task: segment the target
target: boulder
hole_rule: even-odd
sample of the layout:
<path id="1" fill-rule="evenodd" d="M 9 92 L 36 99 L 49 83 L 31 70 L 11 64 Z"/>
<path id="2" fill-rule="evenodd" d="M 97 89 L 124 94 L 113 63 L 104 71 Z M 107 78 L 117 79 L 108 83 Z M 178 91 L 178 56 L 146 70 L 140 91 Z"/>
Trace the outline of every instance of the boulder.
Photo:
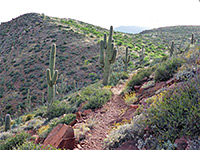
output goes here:
<path id="1" fill-rule="evenodd" d="M 74 131 L 72 127 L 64 124 L 58 124 L 49 134 L 45 140 L 43 144 L 45 145 L 43 146 L 51 145 L 56 148 L 67 149 L 73 150 L 75 141 L 74 135 Z"/>
<path id="2" fill-rule="evenodd" d="M 175 140 L 175 144 L 177 145 L 176 150 L 185 150 L 187 148 L 188 144 L 187 139 L 185 137 L 181 137 L 181 138 Z"/>
<path id="3" fill-rule="evenodd" d="M 115 149 L 117 150 L 139 150 L 136 145 L 136 142 L 132 140 L 130 140 L 125 142 L 118 148 Z"/>

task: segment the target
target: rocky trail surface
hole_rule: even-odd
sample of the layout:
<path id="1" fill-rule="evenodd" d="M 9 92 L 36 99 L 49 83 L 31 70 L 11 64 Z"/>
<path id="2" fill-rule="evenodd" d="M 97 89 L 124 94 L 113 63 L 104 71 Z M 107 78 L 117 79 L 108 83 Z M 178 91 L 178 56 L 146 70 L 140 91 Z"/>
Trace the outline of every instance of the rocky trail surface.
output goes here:
<path id="1" fill-rule="evenodd" d="M 84 122 L 87 122 L 87 119 L 92 119 L 95 121 L 95 125 L 93 127 L 86 135 L 86 139 L 80 143 L 81 148 L 79 149 L 88 150 L 103 150 L 103 140 L 106 138 L 110 131 L 113 124 L 116 123 L 120 122 L 124 119 L 129 119 L 133 116 L 133 112 L 137 109 L 133 109 L 128 106 L 124 101 L 122 95 L 120 95 L 120 94 L 125 87 L 125 83 L 121 84 L 120 84 L 115 87 L 111 88 L 113 95 L 110 101 L 106 103 L 103 107 L 92 112 L 88 115 L 86 121 Z M 131 110 L 131 114 L 130 112 Z"/>

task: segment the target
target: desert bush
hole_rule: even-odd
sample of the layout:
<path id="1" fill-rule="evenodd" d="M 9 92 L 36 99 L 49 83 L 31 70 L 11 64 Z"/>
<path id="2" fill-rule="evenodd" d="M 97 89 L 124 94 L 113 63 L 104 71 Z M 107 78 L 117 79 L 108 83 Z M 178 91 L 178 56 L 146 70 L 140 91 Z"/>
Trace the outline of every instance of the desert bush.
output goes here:
<path id="1" fill-rule="evenodd" d="M 40 138 L 46 138 L 49 132 L 48 133 L 49 125 L 44 126 L 46 125 L 42 126 L 38 129 L 38 134 Z"/>
<path id="2" fill-rule="evenodd" d="M 193 77 L 195 76 L 193 75 L 195 75 L 193 71 L 189 71 L 185 70 L 183 71 L 179 71 L 176 75 L 175 73 L 175 78 L 179 81 L 184 81 L 189 79 Z"/>
<path id="3" fill-rule="evenodd" d="M 120 80 L 128 79 L 129 75 L 125 72 L 118 72 L 120 73 L 116 72 L 114 72 L 110 75 L 109 84 L 110 85 L 114 86 L 117 85 Z"/>
<path id="4" fill-rule="evenodd" d="M 155 80 L 158 81 L 166 81 L 172 77 L 173 77 L 173 75 L 178 69 L 179 66 L 180 68 L 183 62 L 183 60 L 179 58 L 173 57 L 169 59 L 168 59 L 158 66 L 158 67 L 155 72 Z"/>
<path id="5" fill-rule="evenodd" d="M 59 120 L 56 122 L 55 126 L 59 124 L 59 123 L 68 125 L 69 124 L 76 119 L 76 115 L 74 114 L 70 114 L 72 113 L 68 114 L 65 114 L 64 117 L 63 117 Z"/>
<path id="6" fill-rule="evenodd" d="M 25 128 L 26 130 L 35 129 L 41 126 L 42 124 L 43 122 L 44 124 L 44 119 L 43 121 L 40 117 L 36 117 L 38 118 L 35 118 L 31 120 L 30 119 L 27 123 L 26 121 L 26 127 Z"/>
<path id="7" fill-rule="evenodd" d="M 157 136 L 159 140 L 169 140 L 173 142 L 177 138 L 183 136 L 187 136 L 194 137 L 200 134 L 200 126 L 199 128 L 200 120 L 197 118 L 200 118 L 200 105 L 199 107 L 200 100 L 199 95 L 200 97 L 200 89 L 199 91 L 200 84 L 199 79 L 200 81 L 200 76 L 196 76 L 195 78 L 185 83 L 174 89 L 170 90 L 164 94 L 163 94 L 162 98 L 153 103 L 146 113 L 146 116 L 148 119 L 147 123 L 152 126 L 152 129 Z"/>
<path id="8" fill-rule="evenodd" d="M 23 144 L 27 139 L 27 138 L 31 136 L 29 134 L 25 132 L 20 132 L 22 133 L 19 133 L 12 137 L 7 138 L 5 141 L 0 141 L 1 145 L 0 146 L 0 150 L 10 150 L 18 146 L 19 145 Z"/>
<path id="9" fill-rule="evenodd" d="M 155 69 L 155 67 L 149 67 L 151 68 L 144 69 L 140 69 L 137 74 L 133 75 L 131 79 L 128 83 L 127 86 L 128 90 L 134 91 L 132 90 L 134 90 L 134 86 L 137 85 L 141 85 L 142 84 L 142 80 L 146 77 L 148 77 L 152 74 Z"/>
<path id="10" fill-rule="evenodd" d="M 14 150 L 42 150 L 40 149 L 45 150 L 50 150 L 48 149 L 55 150 L 60 150 L 62 149 L 57 149 L 53 147 L 48 145 L 48 146 L 39 145 L 32 143 L 34 142 L 28 141 L 26 142 L 21 145 L 20 145 L 13 149 Z"/>
<path id="11" fill-rule="evenodd" d="M 110 101 L 111 95 L 112 97 L 112 92 L 108 90 L 104 89 L 97 89 L 99 90 L 94 90 L 94 93 L 91 93 L 93 94 L 89 97 L 88 98 L 87 102 L 83 107 L 83 109 L 93 109 L 102 107 L 104 103 L 105 104 L 109 99 Z"/>
<path id="12" fill-rule="evenodd" d="M 137 100 L 137 98 L 135 92 L 129 92 L 131 93 L 126 93 L 123 97 L 124 100 L 126 104 L 130 105 L 131 104 L 135 103 Z"/>
<path id="13" fill-rule="evenodd" d="M 83 103 L 84 103 L 83 109 L 92 109 L 99 108 L 111 98 L 112 92 L 110 90 L 106 89 L 102 89 L 103 86 L 99 83 L 95 83 L 87 87 L 82 89 L 82 90 L 77 93 L 76 93 L 69 97 L 67 101 L 69 101 L 69 102 L 73 109 L 72 112 L 75 112 L 82 102 Z"/>
<path id="14" fill-rule="evenodd" d="M 137 140 L 141 139 L 144 133 L 144 127 L 145 127 L 143 123 L 145 120 L 146 119 L 142 113 L 141 115 L 135 116 L 130 124 L 125 124 L 120 126 L 116 129 L 112 130 L 110 134 L 108 136 L 104 141 L 104 147 L 107 149 L 111 149 L 119 147 L 122 143 L 131 139 Z"/>
<path id="15" fill-rule="evenodd" d="M 9 138 L 10 137 L 14 136 L 14 134 L 12 132 L 8 131 L 9 132 L 4 132 L 0 133 L 0 141 L 4 141 L 5 140 Z M 2 142 L 0 142 L 0 143 L 1 143 Z"/>
<path id="16" fill-rule="evenodd" d="M 64 114 L 67 114 L 72 112 L 72 108 L 71 107 L 68 103 L 63 101 L 64 102 L 61 102 L 57 100 L 58 101 L 55 101 L 52 105 L 51 109 L 47 111 L 46 115 L 44 116 L 47 116 L 49 120 L 53 118 L 58 117 Z"/>

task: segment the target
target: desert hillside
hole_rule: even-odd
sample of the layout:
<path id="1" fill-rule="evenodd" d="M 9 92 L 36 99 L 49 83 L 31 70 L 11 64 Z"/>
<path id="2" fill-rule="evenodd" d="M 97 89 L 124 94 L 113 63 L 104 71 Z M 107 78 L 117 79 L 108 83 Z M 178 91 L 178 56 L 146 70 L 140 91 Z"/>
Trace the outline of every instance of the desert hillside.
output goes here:
<path id="1" fill-rule="evenodd" d="M 199 149 L 200 123 L 199 91 L 200 69 L 200 26 L 177 26 L 146 30 L 138 34 L 128 34 L 106 29 L 76 20 L 68 18 L 57 18 L 35 13 L 28 13 L 0 25 L 0 106 L 0 150 L 7 150 L 12 149 L 16 150 L 33 149 L 38 150 L 42 147 L 46 149 L 55 149 L 94 150 L 113 149 L 120 150 L 129 149 L 134 150 L 167 149 L 171 150 L 180 149 L 195 150 Z M 108 40 L 104 38 L 104 34 L 113 35 Z M 105 71 L 109 76 L 106 84 L 104 83 L 105 77 Z M 55 62 L 55 69 L 51 69 Z"/>

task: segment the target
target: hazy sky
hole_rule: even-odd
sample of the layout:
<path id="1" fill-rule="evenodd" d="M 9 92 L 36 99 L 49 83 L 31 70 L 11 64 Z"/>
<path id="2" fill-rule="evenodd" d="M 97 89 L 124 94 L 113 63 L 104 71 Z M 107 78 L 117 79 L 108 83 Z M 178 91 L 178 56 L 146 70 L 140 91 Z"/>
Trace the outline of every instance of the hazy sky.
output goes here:
<path id="1" fill-rule="evenodd" d="M 55 17 L 64 18 L 70 18 L 75 19 L 103 27 L 108 28 L 111 24 L 115 27 L 123 25 L 130 26 L 139 26 L 153 28 L 166 26 L 181 25 L 200 25 L 200 4 L 199 0 L 1 0 L 0 7 L 0 22 L 5 22 L 10 20 L 23 14 L 32 12 L 43 13 L 46 15 Z"/>

